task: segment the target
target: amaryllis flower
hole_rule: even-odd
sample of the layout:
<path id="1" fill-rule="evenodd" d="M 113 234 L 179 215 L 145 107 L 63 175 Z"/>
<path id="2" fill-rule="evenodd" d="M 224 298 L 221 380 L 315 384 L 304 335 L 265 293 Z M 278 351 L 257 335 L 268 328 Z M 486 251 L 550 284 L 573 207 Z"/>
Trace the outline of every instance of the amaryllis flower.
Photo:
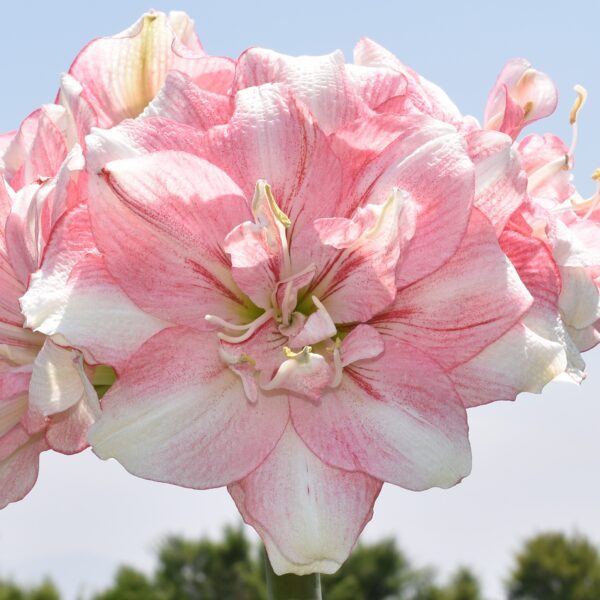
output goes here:
<path id="1" fill-rule="evenodd" d="M 276 573 L 333 572 L 345 559 L 370 516 L 383 481 L 415 490 L 454 485 L 470 472 L 465 402 L 458 390 L 472 374 L 459 371 L 520 323 L 533 300 L 499 245 L 494 225 L 474 206 L 477 196 L 476 170 L 463 135 L 454 126 L 412 108 L 404 114 L 378 113 L 375 109 L 387 89 L 397 99 L 406 93 L 406 76 L 386 67 L 347 68 L 340 54 L 295 59 L 253 49 L 241 56 L 233 85 L 234 104 L 208 102 L 206 92 L 186 75 L 172 73 L 144 114 L 109 131 L 96 130 L 86 141 L 91 230 L 107 272 L 138 308 L 167 324 L 117 369 L 118 380 L 102 400 L 102 415 L 89 433 L 97 455 L 117 458 L 132 474 L 198 489 L 227 485 L 245 520 L 261 533 Z M 22 302 L 29 322 L 43 321 L 43 290 L 53 272 L 70 271 L 69 283 L 83 292 L 92 285 L 57 251 L 51 267 L 41 266 L 38 291 L 32 287 Z M 72 329 L 72 343 L 94 356 L 105 345 L 97 339 L 93 321 L 82 320 Z M 478 362 L 479 373 L 497 373 L 494 358 Z M 60 326 L 69 327 L 70 317 L 65 314 Z"/>
<path id="2" fill-rule="evenodd" d="M 530 236 L 542 240 L 551 250 L 559 271 L 562 285 L 559 300 L 560 314 L 572 353 L 572 361 L 579 369 L 572 368 L 569 373 L 577 380 L 581 379 L 584 364 L 578 354 L 595 346 L 600 340 L 600 301 L 598 276 L 600 272 L 600 223 L 596 209 L 600 201 L 598 191 L 588 199 L 583 199 L 577 192 L 572 182 L 571 168 L 573 163 L 577 132 L 577 114 L 585 99 L 585 90 L 577 86 L 577 97 L 569 118 L 574 128 L 573 142 L 569 148 L 558 136 L 550 134 L 542 136 L 535 134 L 524 138 L 518 147 L 524 166 L 528 174 L 528 186 L 529 202 L 523 206 L 514 219 Z"/>

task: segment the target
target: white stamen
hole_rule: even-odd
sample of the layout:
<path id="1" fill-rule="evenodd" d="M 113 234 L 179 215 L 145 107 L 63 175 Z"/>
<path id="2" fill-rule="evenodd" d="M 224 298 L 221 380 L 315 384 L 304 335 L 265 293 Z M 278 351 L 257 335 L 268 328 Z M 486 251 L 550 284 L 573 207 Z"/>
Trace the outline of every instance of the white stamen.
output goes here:
<path id="1" fill-rule="evenodd" d="M 243 326 L 232 326 L 226 321 L 212 315 L 206 315 L 205 319 L 212 323 L 224 323 L 224 327 L 228 329 L 240 331 L 245 331 L 245 333 L 239 336 L 230 336 L 220 332 L 216 335 L 223 341 L 235 344 L 245 341 L 251 337 L 255 332 L 259 328 L 273 317 L 274 309 L 269 309 L 259 317 L 250 323 Z"/>

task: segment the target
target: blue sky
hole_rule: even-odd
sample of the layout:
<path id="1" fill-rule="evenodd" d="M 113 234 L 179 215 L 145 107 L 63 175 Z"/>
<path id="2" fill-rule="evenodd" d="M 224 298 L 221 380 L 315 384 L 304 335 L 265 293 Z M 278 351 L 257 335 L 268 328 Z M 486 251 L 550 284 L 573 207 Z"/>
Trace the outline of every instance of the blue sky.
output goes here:
<path id="1" fill-rule="evenodd" d="M 249 2 L 156 2 L 154 9 L 183 9 L 196 19 L 197 29 L 208 53 L 236 56 L 249 46 L 264 46 L 292 54 L 320 54 L 340 47 L 350 60 L 353 44 L 365 34 L 389 48 L 405 62 L 444 88 L 463 112 L 481 117 L 488 90 L 506 59 L 521 55 L 554 78 L 562 94 L 557 113 L 535 129 L 570 136 L 567 125 L 573 85 L 581 82 L 591 95 L 582 115 L 575 173 L 580 189 L 587 194 L 592 188 L 589 175 L 600 162 L 600 52 L 597 44 L 600 3 L 499 2 L 354 2 L 329 2 L 309 0 L 298 3 L 253 0 Z M 542 397 L 524 396 L 515 403 L 502 403 L 473 410 L 470 415 L 474 461 L 473 474 L 455 489 L 417 494 L 386 486 L 377 504 L 374 518 L 365 531 L 365 540 L 394 534 L 415 561 L 437 564 L 444 575 L 462 562 L 473 566 L 485 582 L 488 597 L 499 598 L 513 551 L 524 537 L 546 529 L 579 530 L 600 544 L 600 351 L 588 353 L 589 379 L 579 388 L 560 383 L 550 386 Z M 237 521 L 236 509 L 224 491 L 196 492 L 135 479 L 114 462 L 101 462 L 88 452 L 75 457 L 44 454 L 39 483 L 26 500 L 0 512 L 0 575 L 13 575 L 23 581 L 36 580 L 49 573 L 73 599 L 77 591 L 105 585 L 117 564 L 124 561 L 143 567 L 151 566 L 151 551 L 165 533 L 217 534 L 224 523 Z M 4 3 L 0 52 L 3 82 L 0 104 L 0 130 L 14 129 L 31 110 L 55 97 L 59 72 L 66 70 L 79 49 L 92 38 L 121 31 L 152 5 L 135 0 L 82 3 L 53 1 Z"/>

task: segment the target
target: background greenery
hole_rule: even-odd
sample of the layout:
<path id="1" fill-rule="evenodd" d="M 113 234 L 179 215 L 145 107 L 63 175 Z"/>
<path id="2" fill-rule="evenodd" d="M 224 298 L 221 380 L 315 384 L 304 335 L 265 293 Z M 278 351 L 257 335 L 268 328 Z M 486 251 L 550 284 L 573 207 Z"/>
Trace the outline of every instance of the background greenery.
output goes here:
<path id="1" fill-rule="evenodd" d="M 258 548 L 247 539 L 242 528 L 227 527 L 218 541 L 205 538 L 190 540 L 175 536 L 165 539 L 158 549 L 155 570 L 149 575 L 125 565 L 120 567 L 110 588 L 93 595 L 90 600 L 266 600 L 266 588 L 264 578 L 264 557 Z M 477 575 L 467 567 L 460 567 L 448 581 L 439 582 L 434 569 L 414 566 L 392 538 L 373 544 L 359 544 L 351 556 L 337 573 L 322 577 L 323 600 L 485 600 Z M 507 600 L 600 600 L 600 554 L 598 549 L 583 536 L 558 533 L 544 533 L 525 541 L 514 557 L 514 563 L 504 583 Z M 38 586 L 26 588 L 9 581 L 0 582 L 0 600 L 61 600 L 61 594 L 49 579 Z"/>

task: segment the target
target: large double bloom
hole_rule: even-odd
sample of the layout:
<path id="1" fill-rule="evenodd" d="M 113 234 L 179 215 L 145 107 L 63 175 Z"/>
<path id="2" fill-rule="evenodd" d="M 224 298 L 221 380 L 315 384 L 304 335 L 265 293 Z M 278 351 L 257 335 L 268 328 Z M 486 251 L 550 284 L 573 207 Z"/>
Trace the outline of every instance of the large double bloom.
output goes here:
<path id="1" fill-rule="evenodd" d="M 186 124 L 158 117 L 139 119 L 88 137 L 89 211 L 93 234 L 111 276 L 139 308 L 165 322 L 165 328 L 147 341 L 118 374 L 117 382 L 103 400 L 103 414 L 90 433 L 90 441 L 101 458 L 115 457 L 135 475 L 196 488 L 227 485 L 244 518 L 262 534 L 276 572 L 334 571 L 346 557 L 370 514 L 383 480 L 414 490 L 454 485 L 470 472 L 470 453 L 465 406 L 457 388 L 473 377 L 467 366 L 520 320 L 533 300 L 499 246 L 494 228 L 473 204 L 476 194 L 475 170 L 463 138 L 453 126 L 424 115 L 380 116 L 348 91 L 343 96 L 333 84 L 311 94 L 309 107 L 293 84 L 273 83 L 239 86 L 227 124 L 209 124 L 196 88 L 175 76 L 165 86 L 170 95 L 180 97 L 168 86 L 183 87 L 187 106 L 193 103 L 199 123 L 190 123 L 190 110 L 181 111 Z M 237 75 L 257 75 L 250 59 Z M 328 78 L 337 64 L 328 57 L 325 71 Z M 347 105 L 334 102 L 335 92 Z M 486 370 L 479 359 L 475 371 Z"/>

